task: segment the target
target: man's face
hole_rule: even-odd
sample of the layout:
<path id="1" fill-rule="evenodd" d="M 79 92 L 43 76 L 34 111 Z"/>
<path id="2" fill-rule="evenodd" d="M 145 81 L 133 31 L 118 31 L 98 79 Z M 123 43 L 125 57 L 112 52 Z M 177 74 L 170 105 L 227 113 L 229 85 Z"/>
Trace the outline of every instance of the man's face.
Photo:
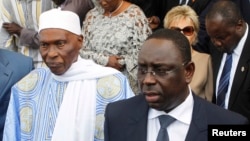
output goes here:
<path id="1" fill-rule="evenodd" d="M 174 46 L 173 42 L 168 40 L 160 39 L 148 39 L 144 44 L 139 54 L 138 59 L 138 78 L 140 86 L 142 92 L 145 96 L 147 102 L 148 102 L 149 106 L 158 110 L 168 111 L 179 105 L 180 103 L 184 101 L 189 92 L 188 89 L 188 83 L 192 80 L 186 77 L 185 64 L 177 47 Z"/>
<path id="2" fill-rule="evenodd" d="M 60 75 L 64 74 L 77 59 L 82 43 L 83 39 L 82 36 L 79 36 L 65 30 L 59 29 L 54 29 L 50 28 L 52 29 L 46 29 L 42 30 L 39 34 L 40 46 L 40 52 L 42 57 L 46 64 L 54 74 L 59 75 Z"/>
<path id="3" fill-rule="evenodd" d="M 241 38 L 242 24 L 230 24 L 225 22 L 219 14 L 216 18 L 210 19 L 206 19 L 206 26 L 207 32 L 210 37 L 212 42 L 217 48 L 219 50 L 226 53 L 232 53 L 233 51 L 236 47 Z"/>

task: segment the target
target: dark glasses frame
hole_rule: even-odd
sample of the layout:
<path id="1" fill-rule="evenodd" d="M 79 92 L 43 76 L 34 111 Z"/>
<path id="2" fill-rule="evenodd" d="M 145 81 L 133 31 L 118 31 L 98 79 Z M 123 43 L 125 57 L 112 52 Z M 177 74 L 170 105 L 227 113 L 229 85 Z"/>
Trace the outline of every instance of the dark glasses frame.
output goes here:
<path id="1" fill-rule="evenodd" d="M 178 31 L 183 33 L 184 35 L 189 36 L 193 35 L 194 31 L 194 27 L 192 26 L 187 26 L 183 28 L 182 29 L 178 27 L 170 27 L 170 29 Z"/>

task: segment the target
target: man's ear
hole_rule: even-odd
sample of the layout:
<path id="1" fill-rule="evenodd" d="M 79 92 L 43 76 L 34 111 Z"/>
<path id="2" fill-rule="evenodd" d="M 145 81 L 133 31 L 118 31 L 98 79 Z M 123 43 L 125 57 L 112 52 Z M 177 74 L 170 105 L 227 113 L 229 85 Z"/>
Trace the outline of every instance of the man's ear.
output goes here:
<path id="1" fill-rule="evenodd" d="M 83 45 L 84 39 L 83 41 L 83 36 L 81 35 L 80 34 L 77 38 L 78 42 L 80 45 L 79 46 L 80 48 L 78 49 L 81 49 Z"/>
<path id="2" fill-rule="evenodd" d="M 244 29 L 244 22 L 245 24 L 244 20 L 240 19 L 240 21 L 239 19 L 236 25 L 236 32 L 239 34 L 245 33 L 242 31 L 246 31 Z"/>
<path id="3" fill-rule="evenodd" d="M 191 61 L 189 62 L 184 66 L 185 68 L 185 78 L 187 83 L 191 83 L 193 75 L 195 71 L 195 66 L 194 62 Z"/>
<path id="4" fill-rule="evenodd" d="M 83 42 L 83 35 L 79 35 L 78 37 L 78 41 Z"/>

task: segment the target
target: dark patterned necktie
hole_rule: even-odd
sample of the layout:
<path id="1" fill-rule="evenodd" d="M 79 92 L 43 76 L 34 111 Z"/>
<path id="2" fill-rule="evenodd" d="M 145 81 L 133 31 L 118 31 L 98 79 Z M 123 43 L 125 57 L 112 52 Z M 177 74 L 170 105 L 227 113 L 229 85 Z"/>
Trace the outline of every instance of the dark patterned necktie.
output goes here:
<path id="1" fill-rule="evenodd" d="M 225 108 L 225 97 L 228 90 L 229 81 L 230 79 L 230 75 L 232 63 L 232 54 L 227 54 L 226 60 L 225 63 L 221 76 L 219 83 L 217 96 L 217 100 L 216 104 L 220 106 Z"/>
<path id="2" fill-rule="evenodd" d="M 163 115 L 159 116 L 159 119 L 161 127 L 158 134 L 157 139 L 156 141 L 169 141 L 169 138 L 167 130 L 167 126 L 169 126 L 172 122 L 176 120 L 176 119 L 168 115 Z"/>

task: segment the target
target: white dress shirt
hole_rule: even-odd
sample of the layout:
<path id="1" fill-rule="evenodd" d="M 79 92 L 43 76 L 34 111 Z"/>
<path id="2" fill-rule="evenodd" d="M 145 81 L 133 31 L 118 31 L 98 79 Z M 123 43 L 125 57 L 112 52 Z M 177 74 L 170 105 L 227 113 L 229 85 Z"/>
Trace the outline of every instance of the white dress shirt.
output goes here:
<path id="1" fill-rule="evenodd" d="M 158 111 L 152 108 L 149 109 L 148 117 L 147 136 L 147 141 L 156 141 L 157 136 L 160 129 L 160 125 L 158 117 L 161 115 L 169 115 L 175 118 L 176 120 L 171 124 L 167 127 L 167 129 L 169 136 L 169 140 L 172 141 L 184 141 L 186 137 L 191 121 L 192 117 L 193 109 L 193 104 L 194 102 L 191 90 L 189 87 L 189 94 L 185 101 L 178 106 L 174 109 L 168 113 L 166 113 L 163 111 Z"/>

